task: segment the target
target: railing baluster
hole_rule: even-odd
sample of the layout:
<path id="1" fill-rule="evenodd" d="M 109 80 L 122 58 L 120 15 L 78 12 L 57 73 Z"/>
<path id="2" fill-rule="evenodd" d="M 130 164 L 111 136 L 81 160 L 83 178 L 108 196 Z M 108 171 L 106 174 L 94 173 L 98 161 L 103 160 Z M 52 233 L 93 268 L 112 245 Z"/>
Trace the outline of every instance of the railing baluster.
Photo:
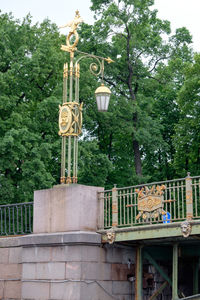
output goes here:
<path id="1" fill-rule="evenodd" d="M 133 207 L 131 207 L 130 210 L 130 225 L 134 224 L 133 223 Z M 131 205 L 135 204 L 133 202 L 133 190 L 131 187 L 130 194 L 130 205 Z"/>
<path id="2" fill-rule="evenodd" d="M 125 207 L 127 220 L 126 224 L 129 225 L 130 221 L 129 222 L 129 217 L 130 213 L 129 208 L 127 205 L 131 204 L 128 202 L 130 201 L 129 198 L 129 189 L 127 189 L 126 203 Z"/>
<path id="3" fill-rule="evenodd" d="M 194 186 L 193 184 L 194 188 L 194 196 L 195 200 L 194 198 L 195 202 L 194 200 L 195 204 L 195 216 L 193 217 L 197 217 L 198 215 L 198 211 L 197 196 L 197 179 L 194 179 Z"/>
<path id="4" fill-rule="evenodd" d="M 165 199 L 171 199 L 171 183 L 169 183 L 168 188 L 167 198 Z M 170 213 L 171 219 L 172 221 L 174 216 L 173 215 L 172 204 L 171 201 L 169 207 L 170 205 Z"/>
<path id="5" fill-rule="evenodd" d="M 108 217 L 108 227 L 110 227 L 110 221 L 111 223 L 110 216 L 110 200 L 111 202 L 110 197 L 110 193 L 108 193 L 107 203 Z"/>
<path id="6" fill-rule="evenodd" d="M 184 188 L 183 181 L 181 181 L 181 191 L 182 205 L 182 209 L 183 213 L 182 217 L 185 218 L 186 216 L 185 212 L 184 199 Z"/>
<path id="7" fill-rule="evenodd" d="M 178 207 L 176 207 L 176 203 L 174 201 L 173 203 L 174 216 L 174 220 L 176 220 L 177 216 L 176 211 Z M 173 182 L 172 187 L 173 194 L 172 192 L 173 195 L 173 198 L 171 198 L 172 200 L 175 199 L 175 182 Z"/>
<path id="8" fill-rule="evenodd" d="M 177 182 L 177 187 L 176 192 L 178 207 L 178 217 L 180 220 L 181 216 L 181 212 L 180 197 L 179 192 L 180 186 L 180 182 Z M 176 197 L 173 198 L 176 199 Z"/>
<path id="9" fill-rule="evenodd" d="M 110 227 L 110 221 L 111 223 L 110 216 L 110 200 L 111 202 L 110 197 L 110 193 L 108 193 L 107 201 L 107 205 L 108 217 L 108 227 Z"/>
<path id="10" fill-rule="evenodd" d="M 123 190 L 122 194 L 122 198 L 123 212 L 123 225 L 126 225 L 126 217 L 125 213 L 126 199 L 125 194 L 126 190 Z"/>
<path id="11" fill-rule="evenodd" d="M 104 196 L 104 226 L 107 227 L 108 226 L 107 221 L 108 219 L 107 212 L 108 214 L 107 209 L 107 193 L 105 193 Z"/>
<path id="12" fill-rule="evenodd" d="M 27 212 L 26 205 L 24 205 L 25 217 L 25 232 L 27 232 Z"/>
<path id="13" fill-rule="evenodd" d="M 134 211 L 134 223 L 137 224 L 136 215 L 137 217 L 137 201 L 136 197 L 135 188 L 133 191 L 134 195 L 133 193 L 134 197 L 134 206 L 135 204 Z"/>
<path id="14" fill-rule="evenodd" d="M 16 206 L 16 210 L 17 220 L 16 219 L 17 227 L 17 235 L 19 232 L 19 217 L 18 210 L 18 206 Z M 31 220 L 30 221 L 31 223 Z"/>
<path id="15" fill-rule="evenodd" d="M 3 221 L 2 208 L 0 208 L 0 212 L 1 218 L 0 216 L 1 228 L 1 236 L 3 233 Z"/>
<path id="16" fill-rule="evenodd" d="M 4 233 L 6 236 L 7 232 L 7 228 L 6 215 L 6 206 L 4 209 Z"/>
<path id="17" fill-rule="evenodd" d="M 10 229 L 10 207 L 8 207 L 8 216 L 9 220 L 8 218 L 9 222 L 8 224 L 9 228 L 8 231 L 8 235 L 9 235 L 11 230 Z"/>
<path id="18" fill-rule="evenodd" d="M 27 208 L 28 218 L 28 232 L 30 232 L 30 208 L 29 204 Z"/>
<path id="19" fill-rule="evenodd" d="M 107 223 L 107 227 L 109 227 L 109 193 L 107 193 L 106 197 L 107 195 L 106 200 L 106 209 Z"/>
<path id="20" fill-rule="evenodd" d="M 190 173 L 188 173 L 188 175 L 185 180 L 186 182 L 186 218 L 188 219 L 192 219 L 193 217 L 193 205 L 192 184 L 192 180 L 190 176 Z"/>
<path id="21" fill-rule="evenodd" d="M 199 199 L 200 197 L 200 178 L 197 178 L 196 181 L 197 181 L 196 186 L 197 184 L 197 191 Z M 197 216 L 200 216 L 200 201 L 196 202 L 198 203 L 197 212 Z"/>
<path id="22" fill-rule="evenodd" d="M 112 226 L 112 195 L 110 192 L 109 199 L 109 226 Z"/>
<path id="23" fill-rule="evenodd" d="M 128 224 L 131 225 L 132 221 L 131 222 L 132 218 L 132 207 L 129 207 L 128 210 Z M 132 199 L 131 200 L 132 189 L 129 189 L 128 202 L 129 205 L 131 205 Z"/>
<path id="24" fill-rule="evenodd" d="M 117 227 L 118 225 L 118 202 L 117 191 L 116 184 L 112 190 L 112 227 Z"/>
<path id="25" fill-rule="evenodd" d="M 122 193 L 120 189 L 119 194 L 119 200 L 120 206 L 119 210 L 120 216 L 120 222 L 119 224 L 121 227 L 122 223 L 122 201 L 121 197 L 122 199 L 121 194 Z"/>
<path id="26" fill-rule="evenodd" d="M 21 233 L 23 234 L 24 233 L 23 226 L 23 208 L 21 204 Z"/>
<path id="27" fill-rule="evenodd" d="M 14 209 L 14 205 L 12 208 L 12 215 L 13 229 L 13 234 L 15 234 L 15 222 Z"/>

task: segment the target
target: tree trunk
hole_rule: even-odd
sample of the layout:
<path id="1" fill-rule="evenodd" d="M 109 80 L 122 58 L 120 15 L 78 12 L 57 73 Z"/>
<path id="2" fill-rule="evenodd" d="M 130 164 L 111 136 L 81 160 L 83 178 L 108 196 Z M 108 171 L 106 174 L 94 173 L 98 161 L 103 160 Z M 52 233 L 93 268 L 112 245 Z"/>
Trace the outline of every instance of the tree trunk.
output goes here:
<path id="1" fill-rule="evenodd" d="M 128 74 L 127 83 L 131 99 L 135 106 L 136 99 L 136 95 L 138 91 L 139 85 L 137 79 L 134 85 L 133 84 L 133 66 L 132 59 L 130 53 L 131 46 L 130 45 L 131 36 L 129 30 L 128 26 L 126 23 L 127 39 L 127 48 L 126 46 L 127 54 Z M 136 175 L 141 176 L 142 176 L 142 168 L 141 157 L 140 153 L 139 144 L 137 140 L 136 141 L 133 135 L 133 144 L 134 160 Z M 137 113 L 135 113 L 137 112 L 133 113 L 133 125 L 135 130 L 136 130 L 138 122 Z M 134 90 L 133 88 L 134 86 Z"/>
<path id="2" fill-rule="evenodd" d="M 133 137 L 133 145 L 134 157 L 134 161 L 135 165 L 136 175 L 141 176 L 142 176 L 142 169 L 141 158 L 140 153 L 138 140 L 137 142 Z"/>
<path id="3" fill-rule="evenodd" d="M 133 133 L 133 138 L 132 142 L 134 155 L 134 163 L 135 167 L 136 175 L 141 176 L 142 176 L 142 166 L 140 150 L 139 143 L 135 138 Z M 136 132 L 137 129 L 137 125 L 138 119 L 137 113 L 134 113 L 133 116 L 133 126 Z"/>

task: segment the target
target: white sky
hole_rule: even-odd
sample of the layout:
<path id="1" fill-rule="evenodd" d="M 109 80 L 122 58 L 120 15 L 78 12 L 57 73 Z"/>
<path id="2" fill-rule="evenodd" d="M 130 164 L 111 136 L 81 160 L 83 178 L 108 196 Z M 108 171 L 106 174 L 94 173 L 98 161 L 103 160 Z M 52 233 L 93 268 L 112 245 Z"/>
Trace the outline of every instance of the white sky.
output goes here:
<path id="1" fill-rule="evenodd" d="M 0 10 L 3 12 L 12 12 L 15 18 L 21 19 L 29 13 L 33 16 L 33 22 L 40 22 L 47 17 L 54 22 L 59 26 L 66 24 L 69 21 L 73 20 L 77 8 L 80 12 L 80 14 L 86 23 L 93 24 L 93 14 L 89 8 L 91 4 L 90 0 L 55 0 L 57 1 L 49 0 L 0 0 Z M 170 21 L 172 26 L 172 30 L 184 26 L 188 28 L 193 37 L 193 47 L 195 51 L 200 52 L 200 32 L 199 28 L 200 22 L 200 0 L 155 0 L 155 8 L 158 9 L 158 17 L 162 19 L 166 19 Z"/>

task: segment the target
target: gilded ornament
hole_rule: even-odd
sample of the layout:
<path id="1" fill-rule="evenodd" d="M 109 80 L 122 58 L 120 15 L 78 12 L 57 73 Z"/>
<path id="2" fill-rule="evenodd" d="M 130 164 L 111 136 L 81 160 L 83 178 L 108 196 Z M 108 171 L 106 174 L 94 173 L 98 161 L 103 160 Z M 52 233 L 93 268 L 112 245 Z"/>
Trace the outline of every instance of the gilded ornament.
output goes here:
<path id="1" fill-rule="evenodd" d="M 114 61 L 109 57 L 106 59 L 105 59 L 109 64 L 112 63 L 114 63 Z"/>
<path id="2" fill-rule="evenodd" d="M 66 39 L 66 45 L 61 45 L 61 50 L 69 52 L 73 52 L 77 50 L 76 46 L 77 46 L 79 40 L 79 36 L 76 29 L 77 29 L 78 25 L 83 22 L 83 20 L 80 15 L 78 10 L 77 9 L 75 17 L 73 21 L 69 22 L 65 25 L 60 27 L 61 28 L 70 27 L 70 30 L 68 35 Z M 70 43 L 70 40 L 73 35 L 75 36 L 75 40 L 73 44 Z"/>
<path id="3" fill-rule="evenodd" d="M 60 183 L 63 184 L 65 183 L 66 178 L 65 177 L 61 177 L 60 179 Z"/>
<path id="4" fill-rule="evenodd" d="M 59 105 L 60 112 L 59 115 L 59 135 L 66 136 L 77 136 L 81 134 L 82 130 L 82 109 L 83 103 L 80 104 L 76 102 L 66 102 L 61 106 Z"/>
<path id="5" fill-rule="evenodd" d="M 68 132 L 70 128 L 72 120 L 72 116 L 70 108 L 66 105 L 65 105 L 60 106 L 59 104 L 59 112 L 60 110 L 59 115 L 59 133 L 62 135 Z"/>
<path id="6" fill-rule="evenodd" d="M 156 186 L 154 185 L 150 189 L 146 186 L 140 189 L 136 189 L 136 193 L 138 194 L 138 207 L 139 213 L 136 217 L 136 221 L 137 220 L 141 217 L 145 220 L 146 220 L 151 217 L 156 218 L 158 218 L 160 214 L 161 214 L 165 215 L 166 213 L 163 209 L 163 205 L 164 201 L 163 196 L 163 191 L 167 188 L 163 185 L 154 187 Z"/>

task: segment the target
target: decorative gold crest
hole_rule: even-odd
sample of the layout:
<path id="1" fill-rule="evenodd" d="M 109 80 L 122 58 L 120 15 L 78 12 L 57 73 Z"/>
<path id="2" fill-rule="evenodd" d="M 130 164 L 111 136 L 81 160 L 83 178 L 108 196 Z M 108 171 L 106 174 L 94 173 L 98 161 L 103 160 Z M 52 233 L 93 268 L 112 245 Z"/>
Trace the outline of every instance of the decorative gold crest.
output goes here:
<path id="1" fill-rule="evenodd" d="M 138 202 L 138 210 L 146 211 L 151 212 L 157 209 L 162 207 L 162 200 L 160 196 L 152 196 L 150 195 L 146 197 Z"/>
<path id="2" fill-rule="evenodd" d="M 146 186 L 140 189 L 136 189 L 137 195 L 138 193 L 138 207 L 139 213 L 136 217 L 136 221 L 137 220 L 141 217 L 144 219 L 146 219 L 150 217 L 158 218 L 160 214 L 161 214 L 165 215 L 166 213 L 163 209 L 163 200 L 164 202 L 163 195 L 163 191 L 167 188 L 163 185 L 154 187 L 156 186 L 155 185 L 150 189 Z"/>
<path id="3" fill-rule="evenodd" d="M 81 134 L 82 126 L 82 107 L 83 103 L 80 104 L 76 102 L 66 102 L 68 103 L 64 103 L 61 107 L 59 104 L 60 113 L 59 114 L 59 135 L 66 136 L 77 136 Z"/>

